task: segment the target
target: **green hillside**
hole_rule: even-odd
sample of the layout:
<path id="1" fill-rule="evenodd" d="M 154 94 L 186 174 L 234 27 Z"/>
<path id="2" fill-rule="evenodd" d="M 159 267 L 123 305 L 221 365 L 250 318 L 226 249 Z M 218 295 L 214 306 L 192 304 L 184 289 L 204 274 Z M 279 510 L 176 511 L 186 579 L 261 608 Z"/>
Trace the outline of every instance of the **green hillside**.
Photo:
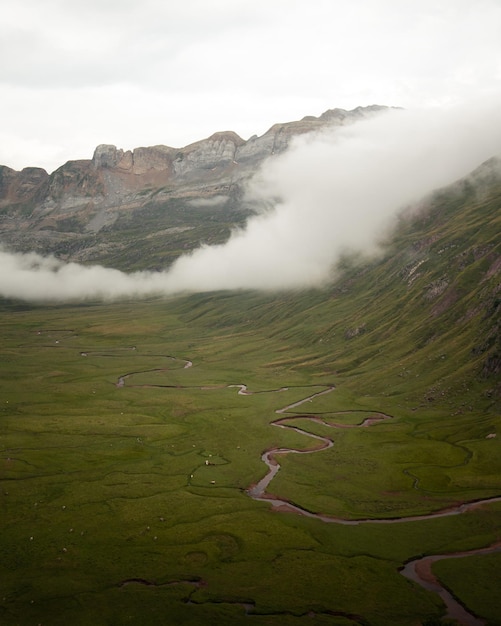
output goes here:
<path id="1" fill-rule="evenodd" d="M 458 410 L 462 407 L 499 411 L 501 359 L 499 273 L 501 261 L 501 177 L 498 173 L 498 162 L 493 159 L 470 177 L 434 194 L 416 214 L 403 219 L 383 249 L 382 255 L 369 261 L 349 257 L 341 263 L 331 289 L 263 296 L 252 293 L 236 293 L 213 295 L 195 295 L 179 303 L 179 309 L 190 323 L 195 321 L 207 328 L 236 327 L 262 331 L 295 347 L 302 355 L 281 359 L 281 365 L 344 378 L 347 386 L 358 394 L 362 384 L 366 395 L 388 396 L 388 400 L 400 398 L 427 410 L 438 406 Z"/>

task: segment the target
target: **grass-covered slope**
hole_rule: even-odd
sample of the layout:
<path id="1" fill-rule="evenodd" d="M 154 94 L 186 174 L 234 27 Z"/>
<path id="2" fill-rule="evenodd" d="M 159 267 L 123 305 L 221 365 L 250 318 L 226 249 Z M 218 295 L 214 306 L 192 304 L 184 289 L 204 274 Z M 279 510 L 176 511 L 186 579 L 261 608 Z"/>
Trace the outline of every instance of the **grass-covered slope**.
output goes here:
<path id="1" fill-rule="evenodd" d="M 331 289 L 266 295 L 248 292 L 195 295 L 173 300 L 54 307 L 1 302 L 0 415 L 0 622 L 9 626 L 33 624 L 204 624 L 416 626 L 441 622 L 446 612 L 438 596 L 401 576 L 402 564 L 417 556 L 472 550 L 499 541 L 501 504 L 489 502 L 464 514 L 395 523 L 338 524 L 273 510 L 269 503 L 254 501 L 245 491 L 267 473 L 260 454 L 271 448 L 309 449 L 319 444 L 300 430 L 334 440 L 333 447 L 311 454 L 283 454 L 268 491 L 308 511 L 350 520 L 423 516 L 459 503 L 501 496 L 499 362 L 500 183 L 488 166 L 473 178 L 437 194 L 410 220 L 404 220 L 380 257 L 365 264 L 347 261 Z M 470 609 L 493 625 L 501 623 L 496 572 L 501 564 L 499 553 L 438 562 L 435 572 Z M 295 406 L 289 406 L 335 384 L 335 390 Z M 388 417 L 368 427 L 357 427 L 368 415 Z M 467 559 L 474 558 L 467 586 L 464 582 Z M 279 418 L 299 431 L 271 425 Z M 232 385 L 248 385 L 244 396 Z"/>
<path id="2" fill-rule="evenodd" d="M 366 395 L 404 397 L 418 408 L 449 407 L 455 411 L 467 411 L 469 407 L 499 409 L 501 360 L 500 330 L 501 210 L 501 178 L 499 162 L 493 159 L 466 179 L 436 193 L 402 221 L 378 257 L 370 261 L 347 259 L 341 264 L 333 287 L 324 291 L 297 292 L 261 297 L 254 294 L 194 295 L 181 306 L 187 318 L 212 328 L 237 325 L 248 330 L 258 328 L 300 350 L 300 355 L 286 355 L 276 362 L 295 368 L 308 368 L 349 378 L 346 382 L 359 396 L 362 383 Z"/>

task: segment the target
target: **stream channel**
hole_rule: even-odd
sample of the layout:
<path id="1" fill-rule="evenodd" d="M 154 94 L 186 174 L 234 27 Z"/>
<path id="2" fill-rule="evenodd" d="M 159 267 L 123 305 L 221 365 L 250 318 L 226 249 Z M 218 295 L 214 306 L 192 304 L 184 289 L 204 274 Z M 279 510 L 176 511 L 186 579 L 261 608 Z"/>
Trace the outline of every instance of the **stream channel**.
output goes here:
<path id="1" fill-rule="evenodd" d="M 267 493 L 267 489 L 281 467 L 277 459 L 280 455 L 291 454 L 311 454 L 330 448 L 334 445 L 331 439 L 314 434 L 286 423 L 294 419 L 308 419 L 332 428 L 364 428 L 392 417 L 379 412 L 371 412 L 371 415 L 360 423 L 352 425 L 327 423 L 318 416 L 311 413 L 282 417 L 271 423 L 277 427 L 291 429 L 316 441 L 316 445 L 310 449 L 302 450 L 291 448 L 274 448 L 264 451 L 261 458 L 268 468 L 266 475 L 257 483 L 248 488 L 247 493 L 252 499 L 269 503 L 275 511 L 295 514 L 316 519 L 322 522 L 346 525 L 373 524 L 393 524 L 427 520 L 460 514 L 478 508 L 487 503 L 501 502 L 501 496 L 486 498 L 460 504 L 428 514 L 382 519 L 348 519 L 311 512 L 286 500 Z M 470 613 L 436 577 L 431 570 L 432 564 L 438 560 L 454 558 L 464 558 L 472 555 L 489 554 L 501 552 L 501 542 L 489 546 L 469 551 L 420 557 L 409 561 L 399 570 L 402 575 L 428 590 L 438 594 L 447 608 L 446 617 L 457 620 L 463 626 L 484 626 L 486 621 Z M 316 398 L 332 392 L 335 388 L 333 385 L 275 411 L 279 416 Z M 254 395 L 244 384 L 228 385 L 229 388 L 239 388 L 238 395 Z M 135 374 L 144 372 L 133 372 L 119 377 L 116 386 L 124 388 L 127 379 Z M 169 387 L 169 385 L 136 385 L 140 387 Z M 185 359 L 185 368 L 192 367 L 192 362 Z M 211 387 L 196 387 L 210 391 Z M 286 387 L 275 391 L 286 391 Z"/>

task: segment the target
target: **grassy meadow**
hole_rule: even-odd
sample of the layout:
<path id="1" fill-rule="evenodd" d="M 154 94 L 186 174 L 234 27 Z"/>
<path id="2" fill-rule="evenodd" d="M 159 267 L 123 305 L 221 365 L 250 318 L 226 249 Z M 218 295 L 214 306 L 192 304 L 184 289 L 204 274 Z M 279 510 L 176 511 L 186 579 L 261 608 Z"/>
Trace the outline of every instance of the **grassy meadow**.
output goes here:
<path id="1" fill-rule="evenodd" d="M 407 523 L 342 525 L 275 511 L 268 503 L 251 500 L 245 490 L 267 473 L 260 454 L 271 447 L 308 449 L 316 442 L 299 432 L 270 425 L 276 419 L 290 416 L 289 424 L 334 440 L 334 447 L 318 453 L 281 455 L 281 468 L 269 491 L 310 511 L 351 519 L 398 517 L 433 512 L 461 501 L 492 497 L 501 494 L 499 441 L 485 436 L 500 430 L 500 415 L 488 401 L 477 401 L 477 409 L 458 411 L 476 388 L 432 405 L 417 397 L 428 389 L 429 361 L 444 361 L 428 348 L 419 389 L 401 374 L 410 361 L 395 362 L 397 348 L 388 343 L 389 361 L 381 370 L 382 356 L 350 366 L 347 340 L 332 326 L 328 341 L 305 341 L 303 336 L 315 334 L 330 302 L 313 293 L 296 297 L 296 310 L 283 299 L 247 294 L 221 294 L 162 301 L 51 307 L 2 304 L 0 323 L 1 340 L 0 445 L 2 532 L 0 536 L 0 622 L 7 626 L 26 625 L 217 624 L 375 626 L 447 623 L 439 597 L 404 578 L 398 571 L 407 560 L 420 555 L 478 548 L 499 540 L 501 503 L 493 503 L 466 514 Z M 474 599 L 497 595 L 500 554 L 442 561 L 436 565 L 450 589 L 493 625 L 501 623 L 500 608 Z M 278 416 L 276 411 L 333 384 L 337 389 Z M 392 417 L 366 428 L 335 428 L 326 424 L 358 424 L 375 412 Z M 307 313 L 301 325 L 295 323 L 301 300 Z M 462 583 L 471 558 L 475 574 Z M 305 419 L 309 413 L 321 416 L 326 425 Z M 370 338 L 362 334 L 362 353 L 370 349 Z M 451 386 L 461 386 L 461 367 Z M 251 394 L 237 393 L 243 383 Z"/>

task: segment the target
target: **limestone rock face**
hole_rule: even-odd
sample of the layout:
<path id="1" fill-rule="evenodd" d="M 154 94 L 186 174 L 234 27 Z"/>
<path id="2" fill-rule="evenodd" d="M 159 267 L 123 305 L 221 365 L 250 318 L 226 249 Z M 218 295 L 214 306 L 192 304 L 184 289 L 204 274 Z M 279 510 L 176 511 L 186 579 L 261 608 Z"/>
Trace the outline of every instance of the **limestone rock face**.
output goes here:
<path id="1" fill-rule="evenodd" d="M 132 168 L 133 164 L 133 153 L 129 150 L 125 152 L 116 150 L 118 152 L 123 152 L 122 156 L 115 166 L 118 169 L 128 171 Z"/>
<path id="2" fill-rule="evenodd" d="M 18 186 L 19 192 L 23 195 L 31 193 L 34 190 L 42 183 L 46 182 L 48 179 L 48 174 L 44 169 L 36 167 L 28 167 L 21 170 L 18 180 Z"/>
<path id="3" fill-rule="evenodd" d="M 274 154 L 274 149 L 275 139 L 274 135 L 268 131 L 266 134 L 260 137 L 254 136 L 250 138 L 247 142 L 238 148 L 234 159 L 240 164 L 247 164 L 256 163 Z"/>
<path id="4" fill-rule="evenodd" d="M 206 139 L 190 145 L 178 151 L 174 163 L 174 170 L 177 175 L 185 175 L 196 170 L 208 170 L 213 168 L 224 167 L 234 162 L 236 153 L 238 147 L 243 145 L 246 142 L 234 132 L 219 132 Z"/>
<path id="5" fill-rule="evenodd" d="M 48 174 L 44 169 L 35 167 L 28 167 L 19 172 L 4 166 L 0 166 L 0 205 L 25 201 L 43 189 L 49 178 Z"/>
<path id="6" fill-rule="evenodd" d="M 13 184 L 14 180 L 18 179 L 19 173 L 12 169 L 6 166 L 0 166 L 0 201 L 8 201 L 11 194 L 11 188 Z"/>
<path id="7" fill-rule="evenodd" d="M 82 196 L 88 198 L 103 193 L 103 187 L 99 171 L 90 166 L 89 160 L 80 160 L 78 161 L 69 161 L 50 175 L 48 191 L 48 196 L 54 200 L 63 199 L 65 195 L 78 196 Z"/>
<path id="8" fill-rule="evenodd" d="M 125 153 L 131 155 L 130 162 L 130 170 L 135 174 L 139 175 L 144 174 L 150 170 L 160 171 L 165 170 L 171 171 L 173 161 L 177 152 L 174 148 L 158 145 L 159 146 L 137 148 L 131 153 Z"/>
<path id="9" fill-rule="evenodd" d="M 104 144 L 98 146 L 95 150 L 92 160 L 92 164 L 95 169 L 116 169 L 140 175 L 145 173 L 153 169 L 158 171 L 171 169 L 172 163 L 178 151 L 176 149 L 161 145 L 150 147 L 141 147 L 137 148 L 132 151 L 125 151 L 113 145 Z"/>
<path id="10" fill-rule="evenodd" d="M 320 130 L 327 125 L 340 126 L 384 110 L 385 106 L 358 107 L 351 112 L 340 109 L 332 109 L 325 112 L 320 117 L 308 116 L 298 121 L 275 124 L 261 137 L 253 136 L 247 142 L 232 131 L 217 132 L 208 138 L 178 149 L 162 145 L 136 148 L 132 151 L 125 151 L 113 145 L 102 144 L 97 147 L 92 158 L 92 166 L 97 170 L 108 170 L 133 174 L 137 176 L 150 175 L 154 172 L 164 172 L 163 180 L 170 183 L 194 178 L 200 174 L 206 181 L 209 171 L 216 177 L 230 169 L 234 177 L 240 171 L 242 175 L 248 174 L 248 167 L 255 167 L 266 158 L 285 151 L 296 136 Z M 151 177 L 147 177 L 146 184 L 151 183 Z"/>
<path id="11" fill-rule="evenodd" d="M 102 144 L 96 147 L 92 160 L 92 163 L 95 169 L 104 168 L 115 168 L 124 156 L 124 151 L 113 145 L 106 144 Z"/>
<path id="12" fill-rule="evenodd" d="M 275 124 L 261 136 L 254 136 L 246 141 L 233 131 L 217 132 L 207 138 L 181 148 L 158 145 L 125 150 L 109 144 L 98 144 L 91 159 L 69 161 L 50 174 L 41 168 L 29 167 L 19 172 L 0 165 L 0 244 L 3 232 L 11 247 L 66 255 L 67 258 L 90 259 L 108 249 L 106 234 L 115 226 L 126 229 L 133 222 L 139 230 L 152 227 L 145 216 L 153 214 L 159 223 L 169 222 L 164 214 L 166 206 L 178 207 L 215 206 L 215 202 L 226 204 L 242 214 L 253 209 L 242 205 L 244 184 L 257 170 L 265 160 L 283 152 L 290 146 L 295 137 L 320 130 L 328 126 L 342 126 L 376 113 L 386 107 L 366 107 L 348 111 L 333 108 L 319 117 L 309 116 L 297 121 Z M 102 242 L 92 241 L 87 233 L 102 233 Z M 173 229 L 178 227 L 173 214 Z"/>
<path id="13" fill-rule="evenodd" d="M 254 136 L 237 148 L 235 159 L 240 165 L 255 164 L 270 156 L 283 152 L 288 148 L 295 137 L 321 130 L 327 126 L 332 127 L 342 126 L 356 121 L 385 110 L 387 107 L 374 105 L 367 107 L 359 107 L 351 111 L 347 111 L 343 109 L 332 109 L 328 110 L 318 117 L 306 116 L 302 120 L 275 124 L 262 137 Z"/>

